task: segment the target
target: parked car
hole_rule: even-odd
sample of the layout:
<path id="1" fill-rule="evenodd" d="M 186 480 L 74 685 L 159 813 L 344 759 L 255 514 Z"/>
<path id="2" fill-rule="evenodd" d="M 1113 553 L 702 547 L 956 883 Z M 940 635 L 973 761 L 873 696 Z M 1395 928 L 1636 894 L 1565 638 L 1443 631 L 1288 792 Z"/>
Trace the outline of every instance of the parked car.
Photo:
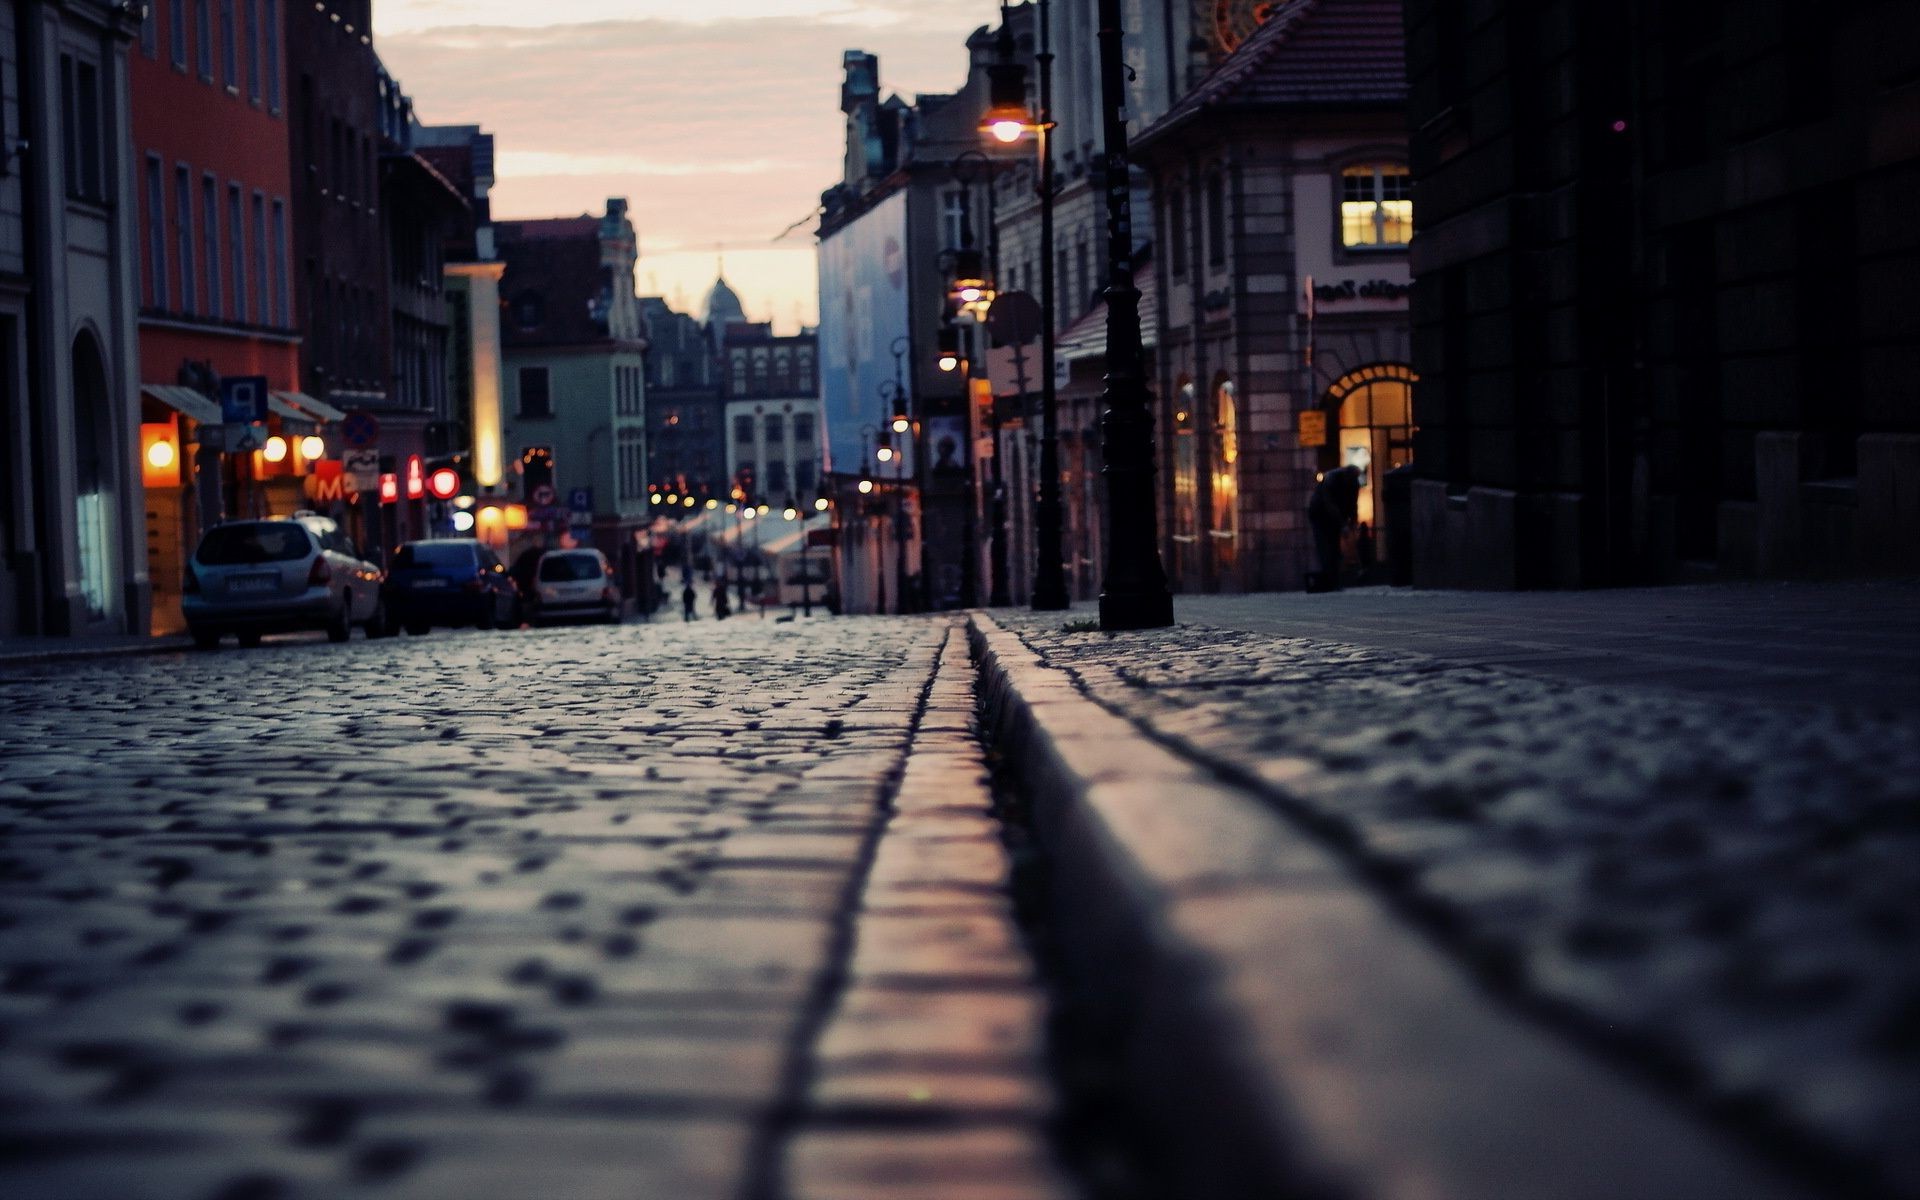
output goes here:
<path id="1" fill-rule="evenodd" d="M 323 629 L 332 642 L 346 642 L 354 625 L 362 626 L 370 638 L 388 633 L 382 598 L 383 570 L 362 557 L 352 541 L 333 519 L 302 512 L 291 517 L 234 521 L 215 526 L 204 534 L 186 568 L 182 604 L 190 635 L 198 647 L 211 650 L 225 634 L 235 634 L 242 646 L 256 646 L 265 633 Z"/>
<path id="2" fill-rule="evenodd" d="M 516 560 L 512 574 L 520 590 L 523 613 L 530 625 L 569 619 L 595 619 L 614 624 L 620 619 L 622 602 L 611 565 L 598 549 L 577 549 L 529 551 Z"/>
<path id="3" fill-rule="evenodd" d="M 514 628 L 520 624 L 519 596 L 503 565 L 489 547 L 471 539 L 438 539 L 403 543 L 390 562 L 384 600 L 392 629 L 405 629 L 409 634 L 424 635 L 434 626 L 474 626 L 481 629 Z"/>

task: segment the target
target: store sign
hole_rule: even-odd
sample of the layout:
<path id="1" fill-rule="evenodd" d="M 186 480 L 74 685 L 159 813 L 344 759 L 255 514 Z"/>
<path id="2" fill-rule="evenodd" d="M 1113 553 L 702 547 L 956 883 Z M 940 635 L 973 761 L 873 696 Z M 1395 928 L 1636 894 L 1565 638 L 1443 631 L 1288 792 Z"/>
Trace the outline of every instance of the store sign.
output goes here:
<path id="1" fill-rule="evenodd" d="M 1302 447 L 1321 447 L 1326 445 L 1328 440 L 1328 429 L 1327 414 L 1324 410 L 1310 409 L 1300 411 L 1297 415 L 1297 444 Z"/>
<path id="2" fill-rule="evenodd" d="M 1311 294 L 1318 304 L 1335 304 L 1359 300 L 1376 301 L 1405 301 L 1411 293 L 1411 284 L 1381 279 L 1363 282 L 1350 279 L 1335 283 L 1315 284 Z"/>
<path id="3" fill-rule="evenodd" d="M 351 486 L 351 478 L 338 470 L 331 473 L 317 472 L 303 477 L 304 492 L 308 500 L 317 503 L 351 502 L 357 498 Z"/>
<path id="4" fill-rule="evenodd" d="M 363 492 L 376 490 L 380 483 L 379 451 L 370 449 L 349 450 L 343 457 L 344 470 L 349 479 L 349 485 L 356 491 Z"/>

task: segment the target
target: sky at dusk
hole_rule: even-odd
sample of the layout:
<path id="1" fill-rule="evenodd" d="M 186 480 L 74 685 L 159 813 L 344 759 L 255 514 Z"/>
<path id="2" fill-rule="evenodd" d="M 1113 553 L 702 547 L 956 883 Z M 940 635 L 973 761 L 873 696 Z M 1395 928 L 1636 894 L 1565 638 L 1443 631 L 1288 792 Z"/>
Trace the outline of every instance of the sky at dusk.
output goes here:
<path id="1" fill-rule="evenodd" d="M 724 244 L 726 274 L 754 319 L 773 319 L 784 331 L 815 320 L 815 258 L 810 228 L 820 192 L 840 179 L 844 134 L 838 103 L 842 52 L 856 48 L 879 54 L 884 88 L 905 94 L 952 91 L 965 80 L 967 34 L 998 17 L 996 0 L 416 0 L 375 0 L 376 47 L 428 124 L 479 124 L 496 136 L 496 219 L 600 213 L 608 196 L 628 196 L 642 249 L 636 278 L 642 294 L 662 294 L 683 311 L 698 311 Z M 802 226 L 776 245 L 773 238 L 803 218 Z"/>

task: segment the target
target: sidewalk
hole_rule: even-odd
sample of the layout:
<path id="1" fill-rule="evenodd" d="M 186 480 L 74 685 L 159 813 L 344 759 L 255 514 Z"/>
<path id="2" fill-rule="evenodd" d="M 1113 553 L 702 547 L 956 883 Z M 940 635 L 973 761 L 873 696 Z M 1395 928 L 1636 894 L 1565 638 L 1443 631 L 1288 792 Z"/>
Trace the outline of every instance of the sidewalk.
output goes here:
<path id="1" fill-rule="evenodd" d="M 1201 1162 L 1237 1122 L 1239 1157 L 1185 1180 L 1185 1194 L 1236 1195 L 1234 1176 L 1308 1177 L 1360 1195 L 1397 1195 L 1416 1178 L 1432 1197 L 1920 1196 L 1920 1155 L 1909 1133 L 1920 1090 L 1920 835 L 1913 780 L 1920 777 L 1912 585 L 1845 584 L 1513 596 L 1391 592 L 1181 599 L 1178 628 L 1117 636 L 1066 630 L 1090 614 L 976 616 L 976 645 L 998 744 L 1030 790 L 1055 867 L 1058 917 L 1088 949 L 1083 969 L 1102 978 L 1143 980 L 1131 1000 L 1139 1094 L 1163 1098 L 1171 1137 Z"/>
<path id="2" fill-rule="evenodd" d="M 29 637 L 0 637 L 0 665 L 28 665 L 69 660 L 164 653 L 190 650 L 193 644 L 186 636 L 146 637 L 125 635 L 99 638 Z"/>

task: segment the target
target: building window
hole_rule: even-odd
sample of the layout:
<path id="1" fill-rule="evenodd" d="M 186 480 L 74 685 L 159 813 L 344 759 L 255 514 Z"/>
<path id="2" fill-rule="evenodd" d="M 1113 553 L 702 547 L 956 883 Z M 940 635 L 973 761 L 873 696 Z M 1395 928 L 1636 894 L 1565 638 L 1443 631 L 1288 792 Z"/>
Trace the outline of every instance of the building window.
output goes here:
<path id="1" fill-rule="evenodd" d="M 1178 278 L 1186 275 L 1187 263 L 1186 229 L 1187 225 L 1185 191 L 1177 182 L 1168 197 L 1166 228 L 1168 266 L 1171 276 Z"/>
<path id="2" fill-rule="evenodd" d="M 793 419 L 793 438 L 796 443 L 811 443 L 814 437 L 814 417 L 810 414 L 796 414 Z"/>
<path id="3" fill-rule="evenodd" d="M 187 64 L 186 0 L 166 0 L 169 10 L 170 59 L 174 67 L 184 70 Z"/>
<path id="4" fill-rule="evenodd" d="M 746 415 L 735 416 L 734 423 L 734 439 L 737 445 L 744 447 L 751 445 L 755 441 L 753 417 Z"/>
<path id="5" fill-rule="evenodd" d="M 1206 186 L 1206 215 L 1208 246 L 1208 261 L 1211 266 L 1224 266 L 1226 259 L 1227 234 L 1224 178 L 1216 172 L 1208 178 Z"/>
<path id="6" fill-rule="evenodd" d="M 166 218 L 164 198 L 163 162 L 158 156 L 149 155 L 146 162 L 145 195 L 148 242 L 149 302 L 154 308 L 164 310 L 169 302 L 166 255 Z"/>
<path id="7" fill-rule="evenodd" d="M 1342 173 L 1341 233 L 1343 245 L 1350 249 L 1398 249 L 1408 245 L 1412 232 L 1411 176 L 1407 167 L 1388 164 L 1348 167 Z"/>
<path id="8" fill-rule="evenodd" d="M 223 82 L 226 88 L 237 93 L 239 80 L 239 51 L 234 6 L 236 0 L 220 0 L 220 33 L 222 44 L 222 54 Z"/>
<path id="9" fill-rule="evenodd" d="M 784 442 L 785 436 L 785 424 L 783 416 L 779 414 L 770 414 L 765 417 L 764 432 L 764 439 L 767 445 L 771 447 Z"/>
<path id="10" fill-rule="evenodd" d="M 216 177 L 210 174 L 203 177 L 201 193 L 201 237 L 204 256 L 204 268 L 208 314 L 217 320 L 226 315 L 222 298 L 222 277 L 220 255 L 218 182 Z"/>
<path id="11" fill-rule="evenodd" d="M 549 370 L 544 367 L 523 367 L 518 370 L 519 394 L 519 415 L 525 417 L 545 418 L 553 415 L 550 387 Z"/>
<path id="12" fill-rule="evenodd" d="M 227 198 L 227 213 L 233 308 L 235 319 L 242 323 L 249 321 L 247 275 L 246 269 L 244 205 L 240 185 L 229 184 Z"/>
<path id="13" fill-rule="evenodd" d="M 272 203 L 272 242 L 271 251 L 272 295 L 275 325 L 285 328 L 291 325 L 290 302 L 287 273 L 287 236 L 284 201 L 276 198 Z"/>
<path id="14" fill-rule="evenodd" d="M 259 0 L 245 0 L 245 44 L 247 52 L 246 75 L 248 96 L 254 103 L 261 100 L 261 80 L 260 21 Z"/>
<path id="15" fill-rule="evenodd" d="M 787 464 L 783 459 L 773 458 L 767 463 L 765 488 L 763 494 L 777 499 L 783 497 L 787 491 Z"/>
<path id="16" fill-rule="evenodd" d="M 251 223 L 253 275 L 257 307 L 261 324 L 268 324 L 271 320 L 271 305 L 267 256 L 267 240 L 264 196 L 256 191 L 251 198 Z"/>
<path id="17" fill-rule="evenodd" d="M 942 211 L 941 215 L 942 247 L 948 249 L 958 249 L 966 245 L 965 233 L 966 193 L 958 187 L 942 192 Z"/>
<path id="18" fill-rule="evenodd" d="M 212 82 L 213 74 L 212 22 L 210 14 L 209 0 L 195 0 L 196 42 L 196 62 L 199 75 L 207 82 Z"/>
<path id="19" fill-rule="evenodd" d="M 265 32 L 264 53 L 266 72 L 266 100 L 271 111 L 278 112 L 281 105 L 281 78 L 279 24 L 279 0 L 265 0 L 265 19 L 263 27 Z"/>
<path id="20" fill-rule="evenodd" d="M 66 186 L 69 197 L 96 203 L 105 203 L 103 167 L 99 72 L 95 64 L 79 60 L 70 55 L 61 55 L 60 62 L 63 148 L 66 159 Z"/>
<path id="21" fill-rule="evenodd" d="M 803 501 L 815 492 L 817 477 L 815 465 L 810 461 L 803 460 L 795 466 L 795 489 L 798 496 Z"/>
<path id="22" fill-rule="evenodd" d="M 139 36 L 139 41 L 142 52 L 150 59 L 157 58 L 157 16 L 149 5 L 143 16 Z"/>
<path id="23" fill-rule="evenodd" d="M 194 224 L 190 167 L 178 163 L 175 170 L 175 242 L 180 274 L 181 312 L 192 314 L 199 309 L 196 283 L 197 261 L 194 252 Z"/>

